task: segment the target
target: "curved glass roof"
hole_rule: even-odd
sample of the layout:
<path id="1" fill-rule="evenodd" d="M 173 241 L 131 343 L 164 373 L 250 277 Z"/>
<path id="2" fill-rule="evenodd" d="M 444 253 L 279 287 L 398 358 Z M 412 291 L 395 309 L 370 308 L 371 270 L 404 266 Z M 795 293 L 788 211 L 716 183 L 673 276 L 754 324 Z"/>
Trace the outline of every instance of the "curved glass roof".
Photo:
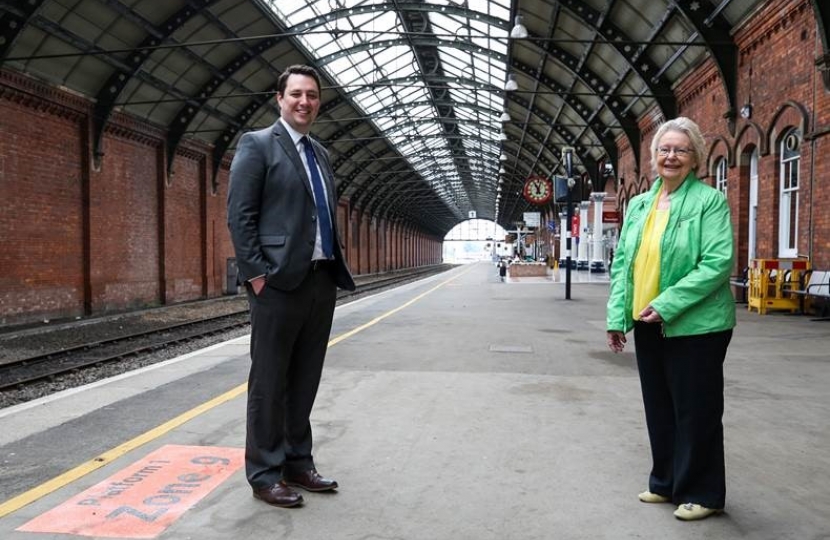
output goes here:
<path id="1" fill-rule="evenodd" d="M 486 192 L 495 200 L 499 163 L 508 37 L 509 0 L 474 0 L 461 3 L 430 1 L 423 11 L 397 11 L 399 2 L 379 0 L 269 0 L 268 5 L 315 59 L 318 68 L 325 71 L 385 137 L 397 147 L 414 168 L 460 217 L 480 195 Z"/>
<path id="2" fill-rule="evenodd" d="M 715 105 L 731 130 L 736 127 L 741 68 L 735 36 L 747 19 L 773 3 L 766 0 L 403 0 L 71 0 L 32 0 L 0 3 L 0 57 L 4 76 L 25 97 L 30 80 L 15 76 L 15 71 L 81 95 L 90 107 L 90 144 L 95 167 L 106 161 L 106 132 L 121 124 L 134 131 L 130 118 L 142 119 L 154 140 L 163 140 L 168 172 L 173 173 L 178 155 L 209 155 L 209 170 L 216 189 L 241 132 L 271 126 L 279 112 L 273 97 L 281 70 L 294 63 L 318 66 L 325 81 L 320 115 L 312 131 L 329 149 L 340 201 L 349 209 L 369 218 L 403 223 L 440 236 L 473 214 L 510 227 L 530 209 L 555 214 L 558 202 L 537 206 L 523 198 L 522 189 L 528 177 L 562 175 L 565 154 L 574 157 L 575 175 L 600 190 L 616 175 L 640 179 L 648 168 L 643 121 L 670 118 L 684 111 L 676 91 L 699 66 L 708 63 L 722 97 Z M 823 22 L 829 17 L 823 0 L 809 1 Z M 527 35 L 511 35 L 520 16 Z M 516 83 L 516 90 L 504 90 L 507 77 Z"/>

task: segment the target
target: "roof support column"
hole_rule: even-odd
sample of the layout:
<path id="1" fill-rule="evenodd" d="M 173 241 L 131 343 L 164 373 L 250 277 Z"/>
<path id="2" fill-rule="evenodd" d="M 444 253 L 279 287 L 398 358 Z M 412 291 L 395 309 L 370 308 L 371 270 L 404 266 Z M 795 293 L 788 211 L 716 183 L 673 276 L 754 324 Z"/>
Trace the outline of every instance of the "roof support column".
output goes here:
<path id="1" fill-rule="evenodd" d="M 815 63 L 822 77 L 826 90 L 830 91 L 830 6 L 828 6 L 826 1 L 820 0 L 811 0 L 817 24 L 817 31 L 822 42 L 823 49 L 823 53 L 817 58 Z"/>

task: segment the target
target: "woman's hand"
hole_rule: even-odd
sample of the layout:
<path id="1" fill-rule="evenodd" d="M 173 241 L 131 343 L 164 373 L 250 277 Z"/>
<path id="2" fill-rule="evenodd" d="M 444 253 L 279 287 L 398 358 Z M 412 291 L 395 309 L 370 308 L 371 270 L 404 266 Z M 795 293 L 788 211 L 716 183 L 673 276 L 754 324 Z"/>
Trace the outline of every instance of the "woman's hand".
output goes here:
<path id="1" fill-rule="evenodd" d="M 663 320 L 659 313 L 650 305 L 649 305 L 641 311 L 639 315 L 639 320 L 646 323 L 658 323 L 663 322 Z"/>
<path id="2" fill-rule="evenodd" d="M 622 352 L 624 348 L 626 342 L 626 338 L 624 333 L 619 331 L 607 331 L 607 340 L 608 346 L 613 352 L 618 353 Z"/>

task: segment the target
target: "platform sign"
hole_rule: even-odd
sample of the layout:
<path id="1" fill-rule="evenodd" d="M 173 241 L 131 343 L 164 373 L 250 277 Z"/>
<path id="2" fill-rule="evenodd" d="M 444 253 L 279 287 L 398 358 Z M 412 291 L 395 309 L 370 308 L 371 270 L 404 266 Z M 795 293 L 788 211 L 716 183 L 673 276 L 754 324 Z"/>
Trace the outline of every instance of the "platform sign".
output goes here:
<path id="1" fill-rule="evenodd" d="M 541 214 L 540 212 L 523 212 L 523 218 L 526 226 L 530 228 L 536 228 L 540 226 Z"/>
<path id="2" fill-rule="evenodd" d="M 602 223 L 621 223 L 620 213 L 617 211 L 602 211 Z"/>
<path id="3" fill-rule="evenodd" d="M 18 531 L 46 533 L 59 533 L 98 537 L 133 538 L 155 538 L 184 513 L 244 465 L 244 450 L 240 448 L 207 447 L 168 445 L 157 450 L 105 480 L 19 527 Z"/>

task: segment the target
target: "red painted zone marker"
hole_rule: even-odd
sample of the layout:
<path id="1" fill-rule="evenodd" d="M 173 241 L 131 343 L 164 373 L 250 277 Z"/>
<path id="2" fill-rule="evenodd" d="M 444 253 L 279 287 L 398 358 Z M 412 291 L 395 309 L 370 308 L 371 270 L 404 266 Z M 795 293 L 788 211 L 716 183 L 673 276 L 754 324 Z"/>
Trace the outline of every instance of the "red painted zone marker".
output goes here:
<path id="1" fill-rule="evenodd" d="M 226 448 L 168 445 L 153 452 L 139 461 L 21 526 L 17 531 L 52 533 L 64 533 L 77 535 L 128 538 L 153 538 L 165 530 L 185 512 L 244 465 L 244 450 L 237 448 Z"/>

